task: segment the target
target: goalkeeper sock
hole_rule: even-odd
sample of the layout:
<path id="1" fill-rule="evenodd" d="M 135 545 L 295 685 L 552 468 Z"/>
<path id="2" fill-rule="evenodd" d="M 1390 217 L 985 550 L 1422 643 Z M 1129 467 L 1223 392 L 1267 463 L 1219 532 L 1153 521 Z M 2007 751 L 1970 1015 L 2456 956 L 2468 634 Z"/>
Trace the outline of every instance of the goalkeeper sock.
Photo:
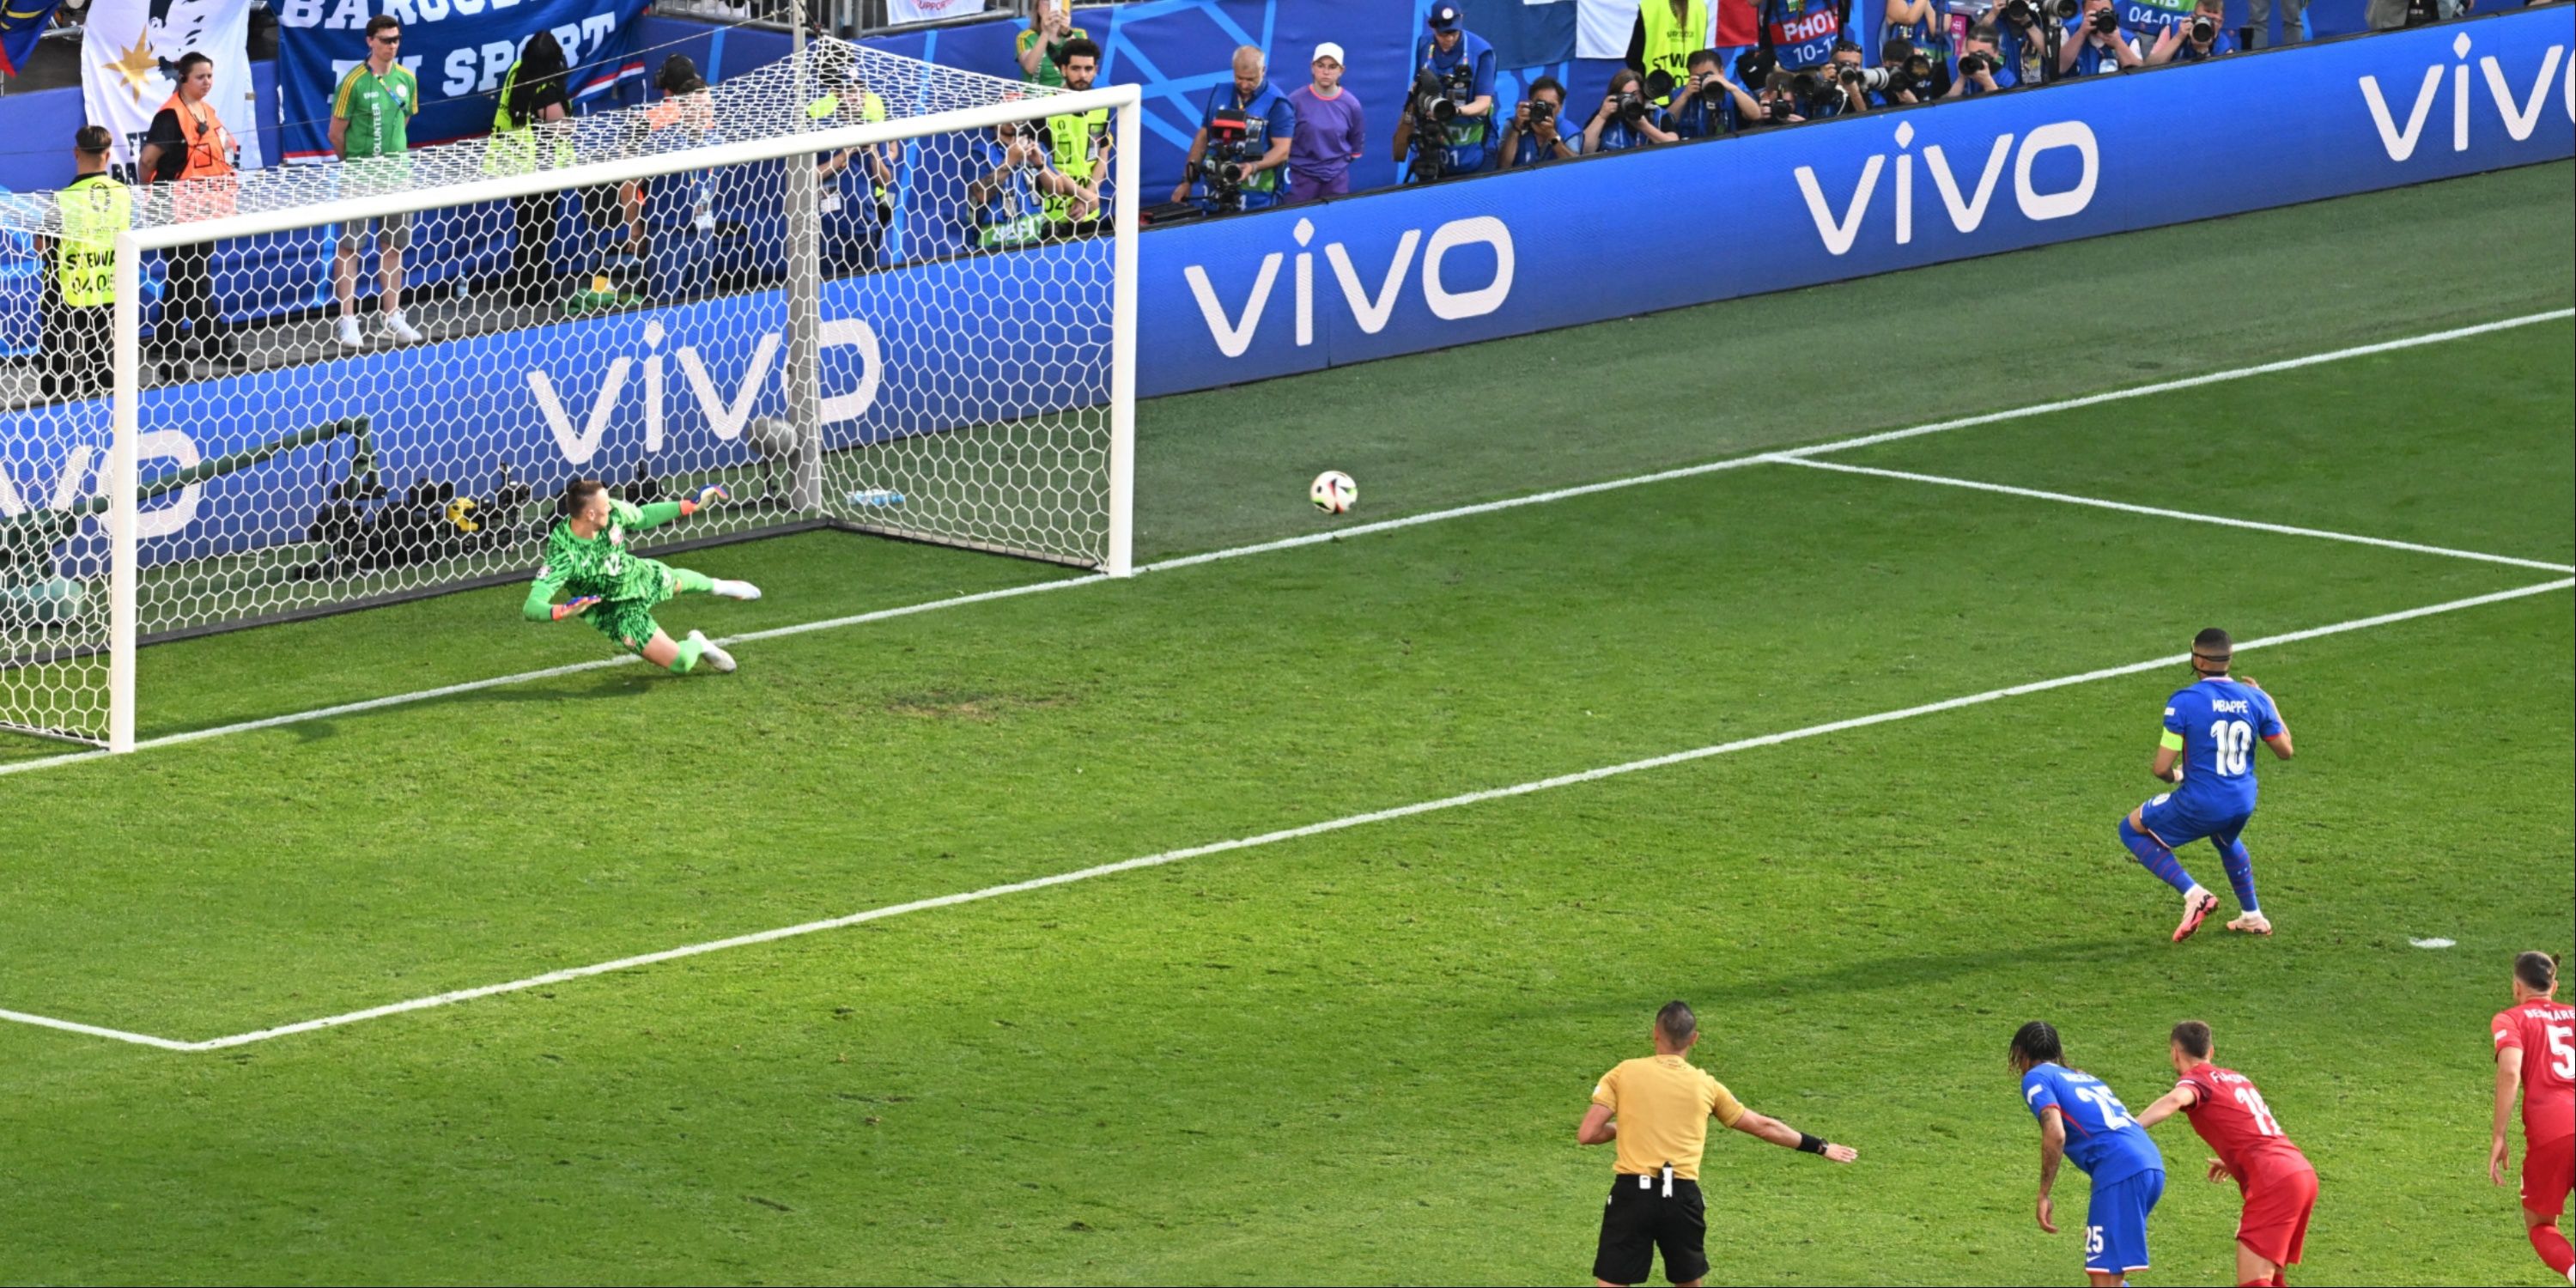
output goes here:
<path id="1" fill-rule="evenodd" d="M 2137 830 L 2124 817 L 2118 825 L 2120 838 L 2142 866 L 2185 896 L 2198 887 L 2198 883 L 2185 871 L 2172 851 L 2151 835 Z"/>
<path id="2" fill-rule="evenodd" d="M 709 593 L 715 590 L 717 583 L 703 574 L 684 568 L 672 568 L 679 593 Z"/>
<path id="3" fill-rule="evenodd" d="M 2241 909 L 2249 914 L 2259 912 L 2255 883 L 2251 865 L 2250 854 L 2240 839 L 2220 847 L 2220 852 L 2228 877 Z"/>
<path id="4" fill-rule="evenodd" d="M 676 655 L 667 668 L 672 674 L 685 674 L 694 669 L 707 646 L 705 641 L 694 632 L 691 637 L 678 642 Z"/>

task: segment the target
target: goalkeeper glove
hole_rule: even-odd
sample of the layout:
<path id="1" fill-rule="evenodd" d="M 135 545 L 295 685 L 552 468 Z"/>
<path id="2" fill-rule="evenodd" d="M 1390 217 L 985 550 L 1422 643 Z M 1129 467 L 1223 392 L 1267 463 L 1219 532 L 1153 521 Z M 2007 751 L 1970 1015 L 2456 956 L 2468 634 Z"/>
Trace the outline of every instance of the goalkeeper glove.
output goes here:
<path id="1" fill-rule="evenodd" d="M 553 605 L 551 609 L 552 619 L 558 622 L 568 617 L 577 615 L 600 602 L 600 596 L 582 596 L 562 604 Z"/>
<path id="2" fill-rule="evenodd" d="M 720 485 L 708 485 L 700 490 L 694 498 L 684 498 L 680 503 L 681 517 L 687 517 L 717 502 L 730 500 L 730 491 Z"/>

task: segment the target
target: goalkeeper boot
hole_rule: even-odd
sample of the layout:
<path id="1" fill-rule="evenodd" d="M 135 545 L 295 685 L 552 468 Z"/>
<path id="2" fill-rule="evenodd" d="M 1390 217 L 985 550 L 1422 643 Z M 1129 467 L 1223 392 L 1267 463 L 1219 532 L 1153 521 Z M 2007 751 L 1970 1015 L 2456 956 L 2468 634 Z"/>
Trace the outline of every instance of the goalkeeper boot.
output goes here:
<path id="1" fill-rule="evenodd" d="M 762 598 L 762 593 L 756 585 L 747 581 L 722 579 L 711 579 L 710 592 L 718 596 L 743 601 L 752 601 Z"/>
<path id="2" fill-rule="evenodd" d="M 700 647 L 700 661 L 719 673 L 730 673 L 736 670 L 736 660 L 727 652 L 706 638 L 701 631 L 692 630 L 686 638 Z"/>

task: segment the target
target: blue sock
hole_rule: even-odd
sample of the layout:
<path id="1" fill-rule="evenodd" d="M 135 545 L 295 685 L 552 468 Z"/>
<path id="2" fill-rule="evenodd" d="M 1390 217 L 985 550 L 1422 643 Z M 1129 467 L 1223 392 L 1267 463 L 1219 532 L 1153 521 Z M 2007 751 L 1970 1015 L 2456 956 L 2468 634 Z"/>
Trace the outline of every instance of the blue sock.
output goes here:
<path id="1" fill-rule="evenodd" d="M 2249 913 L 2259 912 L 2250 854 L 2239 838 L 2218 848 L 2238 902 L 2242 910 Z"/>
<path id="2" fill-rule="evenodd" d="M 2181 893 L 2188 894 L 2197 883 L 2182 867 L 2173 852 L 2152 836 L 2135 829 L 2124 816 L 2119 825 L 2119 834 L 2122 841 L 2143 867 Z"/>

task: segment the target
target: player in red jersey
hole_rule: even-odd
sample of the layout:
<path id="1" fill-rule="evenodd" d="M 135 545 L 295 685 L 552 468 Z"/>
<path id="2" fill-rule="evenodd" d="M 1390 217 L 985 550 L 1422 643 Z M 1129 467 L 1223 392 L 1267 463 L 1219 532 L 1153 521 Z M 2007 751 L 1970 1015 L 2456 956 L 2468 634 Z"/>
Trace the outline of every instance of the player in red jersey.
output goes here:
<path id="1" fill-rule="evenodd" d="M 2195 1130 L 2219 1156 L 2210 1163 L 2208 1178 L 2213 1183 L 2230 1177 L 2238 1183 L 2243 1205 L 2237 1234 L 2236 1283 L 2247 1286 L 2286 1286 L 2284 1267 L 2301 1261 L 2306 1229 L 2318 1195 L 2318 1180 L 2310 1162 L 2287 1136 L 2248 1077 L 2212 1064 L 2213 1038 L 2207 1023 L 2186 1020 L 2172 1029 L 2169 1055 L 2179 1078 L 2175 1087 L 2136 1116 L 2141 1127 L 2151 1127 L 2178 1112 L 2186 1114 Z"/>
<path id="2" fill-rule="evenodd" d="M 2525 1147 L 2520 1196 L 2529 1240 L 2546 1266 L 2576 1283 L 2576 1252 L 2556 1226 L 2576 1176 L 2576 1008 L 2556 1001 L 2557 959 L 2533 950 L 2516 958 L 2512 989 L 2515 1005 L 2493 1016 L 2491 1028 L 2497 1063 L 2489 1175 L 2496 1185 L 2504 1184 L 2509 1152 L 2506 1135 L 2517 1093 L 2521 1091 Z"/>

